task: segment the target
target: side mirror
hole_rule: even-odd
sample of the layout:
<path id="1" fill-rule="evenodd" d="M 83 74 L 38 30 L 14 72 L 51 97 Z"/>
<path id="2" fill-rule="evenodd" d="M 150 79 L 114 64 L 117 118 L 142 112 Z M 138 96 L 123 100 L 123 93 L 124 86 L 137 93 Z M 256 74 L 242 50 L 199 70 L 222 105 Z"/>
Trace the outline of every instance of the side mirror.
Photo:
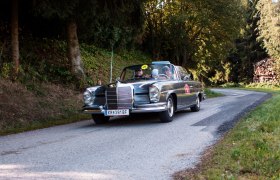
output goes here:
<path id="1" fill-rule="evenodd" d="M 191 78 L 191 74 L 186 75 L 183 79 L 184 81 L 188 81 L 193 80 Z"/>

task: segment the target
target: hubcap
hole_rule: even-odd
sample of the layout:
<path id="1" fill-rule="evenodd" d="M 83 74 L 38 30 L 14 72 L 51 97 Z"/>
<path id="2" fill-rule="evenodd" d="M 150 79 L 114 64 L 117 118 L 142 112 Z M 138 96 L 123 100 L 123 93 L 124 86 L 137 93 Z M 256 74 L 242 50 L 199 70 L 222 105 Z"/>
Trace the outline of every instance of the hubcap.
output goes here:
<path id="1" fill-rule="evenodd" d="M 174 112 L 174 109 L 173 102 L 172 98 L 168 98 L 167 106 L 168 112 L 169 117 L 172 117 Z"/>

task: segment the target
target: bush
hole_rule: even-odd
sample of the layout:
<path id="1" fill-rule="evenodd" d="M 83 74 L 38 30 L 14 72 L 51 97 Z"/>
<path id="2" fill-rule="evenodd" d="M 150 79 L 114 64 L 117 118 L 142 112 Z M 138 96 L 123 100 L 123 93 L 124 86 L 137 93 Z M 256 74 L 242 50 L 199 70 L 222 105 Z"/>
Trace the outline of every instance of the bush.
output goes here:
<path id="1" fill-rule="evenodd" d="M 110 67 L 112 55 L 110 51 L 107 51 L 103 49 L 100 49 L 92 45 L 82 44 L 81 45 L 81 53 L 84 65 L 84 69 L 86 74 L 86 79 L 87 85 L 93 85 L 98 84 L 98 81 L 101 81 L 103 85 L 104 84 L 109 83 L 110 77 Z M 150 63 L 151 59 L 149 56 L 143 54 L 138 51 L 127 51 L 123 50 L 123 51 L 113 53 L 113 69 L 112 80 L 114 81 L 120 74 L 123 68 L 127 66 L 137 64 Z"/>
<path id="2" fill-rule="evenodd" d="M 80 44 L 80 48 L 84 69 L 86 75 L 85 82 L 78 82 L 72 74 L 70 70 L 71 65 L 67 58 L 67 43 L 64 41 L 54 40 L 45 38 L 41 39 L 31 38 L 25 39 L 21 45 L 20 58 L 20 72 L 18 80 L 22 83 L 27 85 L 34 82 L 50 82 L 58 84 L 73 84 L 83 86 L 88 86 L 98 84 L 99 80 L 104 84 L 109 82 L 110 76 L 110 72 L 111 52 L 105 49 L 98 48 L 93 45 L 85 44 L 84 43 Z M 125 66 L 135 64 L 148 63 L 151 58 L 138 51 L 127 51 L 123 50 L 120 52 L 114 52 L 113 61 L 113 80 L 119 76 L 121 71 Z M 8 56 L 1 56 L 2 58 L 0 66 L 0 77 L 7 79 L 12 79 L 13 64 Z M 4 52 L 8 52 L 6 48 Z"/>
<path id="3" fill-rule="evenodd" d="M 271 82 L 267 82 L 263 83 L 251 83 L 245 86 L 248 88 L 260 88 L 271 89 L 280 88 L 280 83 L 278 82 L 273 83 Z"/>
<path id="4" fill-rule="evenodd" d="M 12 63 L 3 63 L 3 67 L 1 69 L 0 73 L 0 77 L 5 78 L 3 79 L 7 79 L 11 76 L 12 72 L 12 67 L 13 67 Z"/>
<path id="5" fill-rule="evenodd" d="M 244 84 L 238 83 L 226 83 L 222 85 L 221 86 L 221 87 L 226 88 L 233 88 L 240 87 L 238 88 L 243 87 L 244 87 Z"/>

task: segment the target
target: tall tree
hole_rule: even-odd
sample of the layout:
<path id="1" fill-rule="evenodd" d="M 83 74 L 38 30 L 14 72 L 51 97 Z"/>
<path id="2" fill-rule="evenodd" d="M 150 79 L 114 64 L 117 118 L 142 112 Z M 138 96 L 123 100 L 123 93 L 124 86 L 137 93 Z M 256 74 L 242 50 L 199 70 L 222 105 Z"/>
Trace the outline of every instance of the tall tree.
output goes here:
<path id="1" fill-rule="evenodd" d="M 82 38 L 86 40 L 96 44 L 97 46 L 112 49 L 112 42 L 116 48 L 123 49 L 128 49 L 134 46 L 137 40 L 141 42 L 141 35 L 143 31 L 144 13 L 143 0 L 98 0 L 97 5 L 96 14 L 98 14 L 91 22 L 86 24 L 87 28 L 82 28 L 84 33 L 82 34 L 87 36 Z"/>
<path id="2" fill-rule="evenodd" d="M 82 17 L 79 17 L 79 12 L 80 14 L 82 10 L 86 10 L 88 11 L 93 7 L 89 6 L 88 5 L 88 9 L 80 9 L 79 6 L 81 2 L 78 0 L 72 0 L 71 3 L 64 1 L 47 0 L 44 0 L 40 1 L 36 1 L 35 4 L 35 11 L 40 15 L 46 18 L 53 19 L 57 18 L 56 19 L 66 24 L 67 38 L 67 55 L 69 62 L 71 65 L 71 71 L 74 76 L 78 79 L 80 80 L 84 80 L 85 76 L 85 74 L 83 70 L 83 65 L 81 57 L 78 38 L 77 31 L 77 19 Z M 93 1 L 87 1 L 91 3 Z"/>
<path id="3" fill-rule="evenodd" d="M 110 49 L 114 46 L 114 49 L 118 48 L 127 49 L 133 47 L 138 36 L 143 30 L 142 26 L 143 18 L 143 0 L 88 0 L 71 0 L 70 3 L 65 1 L 45 0 L 41 0 L 36 2 L 36 11 L 39 15 L 52 20 L 56 19 L 65 24 L 67 29 L 68 59 L 72 66 L 72 71 L 76 76 L 80 78 L 84 76 L 81 57 L 80 54 L 78 37 L 84 41 L 82 42 L 94 43 L 100 47 L 104 47 Z"/>
<path id="4" fill-rule="evenodd" d="M 70 19 L 67 23 L 67 40 L 68 48 L 67 52 L 68 58 L 71 63 L 71 70 L 74 75 L 79 79 L 81 80 L 84 79 L 85 74 L 84 74 L 81 56 L 80 51 L 78 38 L 77 31 L 77 24 L 75 20 L 74 19 Z"/>
<path id="5" fill-rule="evenodd" d="M 19 31 L 18 14 L 19 0 L 12 0 L 11 3 L 11 40 L 12 54 L 12 58 L 14 66 L 14 77 L 15 79 L 18 75 L 19 69 Z"/>
<path id="6" fill-rule="evenodd" d="M 237 54 L 238 54 L 239 61 L 236 65 L 239 72 L 239 81 L 252 82 L 254 73 L 254 67 L 253 67 L 256 62 L 266 57 L 267 57 L 267 55 L 265 51 L 262 47 L 261 45 L 262 41 L 257 41 L 258 36 L 259 32 L 257 27 L 260 17 L 259 13 L 256 8 L 256 4 L 257 4 L 259 0 L 248 0 L 248 5 L 246 13 L 246 25 L 243 29 L 243 33 L 241 38 L 236 41 Z"/>
<path id="7" fill-rule="evenodd" d="M 259 11 L 260 15 L 260 19 L 258 28 L 260 33 L 260 40 L 263 40 L 264 44 L 264 46 L 266 49 L 268 53 L 272 58 L 276 59 L 277 67 L 278 74 L 280 75 L 280 1 L 264 0 L 259 0 L 257 7 Z"/>
<path id="8" fill-rule="evenodd" d="M 146 4 L 146 26 L 145 45 L 150 45 L 149 47 L 160 54 L 161 58 L 166 58 L 171 59 L 174 63 L 185 66 L 189 69 L 196 70 L 198 76 L 207 78 L 218 74 L 222 75 L 218 79 L 226 80 L 228 78 L 224 75 L 227 62 L 225 62 L 229 49 L 234 46 L 234 39 L 238 37 L 243 23 L 243 19 L 244 6 L 242 0 L 218 0 L 220 1 L 202 0 L 193 1 L 189 0 L 149 0 Z M 217 73 L 222 71 L 224 73 Z M 210 67 L 216 67 L 215 69 Z"/>

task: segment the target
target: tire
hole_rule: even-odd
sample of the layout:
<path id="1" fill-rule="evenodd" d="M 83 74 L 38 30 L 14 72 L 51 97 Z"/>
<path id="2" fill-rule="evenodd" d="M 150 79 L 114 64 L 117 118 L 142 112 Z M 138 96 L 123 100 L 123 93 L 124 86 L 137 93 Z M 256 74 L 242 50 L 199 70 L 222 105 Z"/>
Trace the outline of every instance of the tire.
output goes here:
<path id="1" fill-rule="evenodd" d="M 175 108 L 174 107 L 174 101 L 172 97 L 173 96 L 169 96 L 167 100 L 167 110 L 159 113 L 160 119 L 161 122 L 163 123 L 167 123 L 172 121 L 173 120 Z"/>
<path id="2" fill-rule="evenodd" d="M 110 118 L 109 116 L 105 116 L 102 114 L 92 114 L 92 117 L 96 125 L 97 124 L 104 124 L 108 122 Z"/>
<path id="3" fill-rule="evenodd" d="M 200 109 L 200 99 L 198 95 L 196 99 L 196 104 L 194 106 L 190 107 L 191 111 L 194 112 L 198 112 Z"/>

